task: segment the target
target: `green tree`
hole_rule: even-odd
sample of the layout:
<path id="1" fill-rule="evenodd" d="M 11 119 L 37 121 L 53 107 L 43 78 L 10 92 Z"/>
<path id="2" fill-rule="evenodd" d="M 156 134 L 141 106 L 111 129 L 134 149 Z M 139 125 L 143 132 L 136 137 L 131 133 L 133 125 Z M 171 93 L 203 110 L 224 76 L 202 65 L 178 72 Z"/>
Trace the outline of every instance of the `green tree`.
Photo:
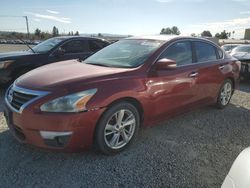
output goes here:
<path id="1" fill-rule="evenodd" d="M 42 38 L 40 39 L 45 39 L 45 32 L 41 32 L 40 37 Z"/>
<path id="2" fill-rule="evenodd" d="M 98 33 L 98 37 L 102 37 L 103 35 L 100 33 Z"/>
<path id="3" fill-rule="evenodd" d="M 161 32 L 160 33 L 160 34 L 164 34 L 168 35 L 172 34 L 172 32 L 171 28 L 167 27 L 168 28 L 162 28 Z"/>
<path id="4" fill-rule="evenodd" d="M 172 34 L 176 35 L 180 35 L 181 34 L 177 26 L 173 26 L 171 30 L 172 30 Z"/>
<path id="5" fill-rule="evenodd" d="M 39 38 L 40 38 L 41 34 L 41 30 L 37 28 L 36 29 L 34 35 Z"/>
<path id="6" fill-rule="evenodd" d="M 212 37 L 212 35 L 210 31 L 205 30 L 205 32 L 204 30 L 201 34 L 202 37 Z"/>
<path id="7" fill-rule="evenodd" d="M 51 36 L 53 35 L 48 32 L 41 32 L 41 36 L 40 34 L 41 37 L 39 37 L 43 40 L 53 37 Z"/>
<path id="8" fill-rule="evenodd" d="M 75 36 L 79 36 L 79 32 L 77 30 L 75 33 Z"/>
<path id="9" fill-rule="evenodd" d="M 194 33 L 192 33 L 191 35 L 192 37 L 196 37 L 198 36 Z"/>
<path id="10" fill-rule="evenodd" d="M 162 28 L 161 32 L 160 33 L 160 34 L 164 34 L 168 35 L 172 34 L 176 35 L 180 35 L 180 32 L 177 26 L 173 26 L 172 28 L 168 27 L 166 28 Z"/>
<path id="11" fill-rule="evenodd" d="M 219 38 L 220 39 L 228 39 L 231 35 L 231 33 L 230 32 L 226 32 L 226 30 L 225 30 L 220 33 L 216 33 L 215 37 Z"/>

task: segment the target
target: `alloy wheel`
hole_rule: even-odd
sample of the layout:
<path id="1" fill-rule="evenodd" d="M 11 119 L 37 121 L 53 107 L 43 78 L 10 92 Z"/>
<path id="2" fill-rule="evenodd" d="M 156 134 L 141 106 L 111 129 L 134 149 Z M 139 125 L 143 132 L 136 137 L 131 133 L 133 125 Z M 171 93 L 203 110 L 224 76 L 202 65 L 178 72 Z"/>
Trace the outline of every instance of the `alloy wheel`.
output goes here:
<path id="1" fill-rule="evenodd" d="M 104 139 L 108 147 L 112 149 L 119 149 L 123 147 L 129 143 L 135 132 L 136 124 L 136 120 L 135 116 L 130 110 L 126 109 L 121 109 L 113 114 L 109 119 L 105 127 L 104 132 Z"/>
<path id="2" fill-rule="evenodd" d="M 220 96 L 220 100 L 222 105 L 225 106 L 229 103 L 232 93 L 232 86 L 230 82 L 226 82 L 221 90 Z"/>

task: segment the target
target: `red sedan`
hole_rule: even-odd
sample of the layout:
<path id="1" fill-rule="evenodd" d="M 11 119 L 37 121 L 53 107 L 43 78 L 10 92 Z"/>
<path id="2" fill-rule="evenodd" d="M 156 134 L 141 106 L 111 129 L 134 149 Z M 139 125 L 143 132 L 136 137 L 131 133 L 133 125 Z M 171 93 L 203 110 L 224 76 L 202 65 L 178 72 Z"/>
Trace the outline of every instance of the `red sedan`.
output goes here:
<path id="1" fill-rule="evenodd" d="M 94 145 L 101 152 L 107 154 L 114 154 L 123 150 L 133 141 L 140 127 L 152 125 L 171 117 L 201 106 L 215 104 L 219 109 L 227 106 L 235 89 L 238 85 L 239 78 L 240 62 L 224 52 L 219 46 L 205 39 L 187 37 L 163 36 L 133 37 L 119 41 L 101 50 L 84 61 L 72 60 L 44 66 L 34 70 L 22 76 L 7 90 L 5 99 L 6 105 L 5 114 L 9 128 L 18 141 L 42 148 L 71 151 L 87 149 Z"/>

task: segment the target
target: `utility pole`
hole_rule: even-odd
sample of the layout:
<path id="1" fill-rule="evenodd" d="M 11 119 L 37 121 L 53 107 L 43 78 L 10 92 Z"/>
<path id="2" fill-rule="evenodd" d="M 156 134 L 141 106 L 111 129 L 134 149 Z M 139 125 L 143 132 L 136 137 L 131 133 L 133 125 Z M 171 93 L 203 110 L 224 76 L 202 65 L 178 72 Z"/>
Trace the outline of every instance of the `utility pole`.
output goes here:
<path id="1" fill-rule="evenodd" d="M 26 20 L 27 33 L 28 39 L 30 38 L 29 27 L 28 21 L 28 17 L 26 16 L 24 16 Z"/>

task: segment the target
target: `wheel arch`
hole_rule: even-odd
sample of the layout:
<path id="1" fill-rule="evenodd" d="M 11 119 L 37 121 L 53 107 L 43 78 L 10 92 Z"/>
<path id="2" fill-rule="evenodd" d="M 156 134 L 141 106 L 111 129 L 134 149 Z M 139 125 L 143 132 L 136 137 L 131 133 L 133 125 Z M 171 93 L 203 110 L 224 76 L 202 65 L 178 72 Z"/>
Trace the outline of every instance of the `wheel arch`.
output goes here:
<path id="1" fill-rule="evenodd" d="M 144 113 L 143 107 L 140 101 L 137 99 L 133 97 L 123 97 L 119 98 L 113 101 L 106 106 L 106 109 L 102 114 L 97 121 L 94 132 L 93 141 L 95 147 L 96 135 L 97 127 L 100 121 L 107 110 L 108 109 L 113 105 L 114 105 L 121 102 L 127 102 L 135 106 L 138 111 L 140 118 L 139 116 L 140 120 L 140 126 L 141 128 L 143 123 L 144 117 L 143 113 Z"/>
<path id="2" fill-rule="evenodd" d="M 233 93 L 235 90 L 235 79 L 232 77 L 227 77 L 226 79 L 230 80 L 232 82 L 233 88 Z"/>
<path id="3" fill-rule="evenodd" d="M 140 125 L 142 125 L 143 121 L 144 117 L 143 119 L 144 110 L 142 105 L 140 101 L 137 99 L 133 97 L 124 97 L 117 99 L 112 102 L 111 103 L 107 105 L 107 109 L 108 108 L 111 106 L 120 102 L 126 102 L 130 103 L 135 106 L 139 113 L 140 117 Z"/>

